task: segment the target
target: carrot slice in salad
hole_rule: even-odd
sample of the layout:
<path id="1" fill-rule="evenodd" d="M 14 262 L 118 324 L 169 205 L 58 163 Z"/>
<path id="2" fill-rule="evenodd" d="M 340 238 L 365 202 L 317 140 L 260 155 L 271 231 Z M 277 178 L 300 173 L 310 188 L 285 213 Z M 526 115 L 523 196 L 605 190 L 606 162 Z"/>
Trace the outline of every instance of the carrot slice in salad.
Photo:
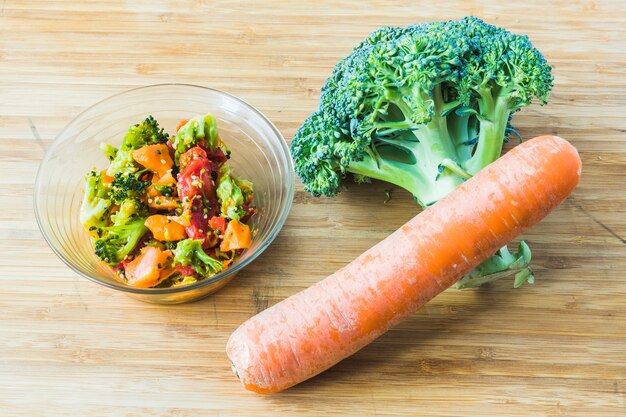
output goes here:
<path id="1" fill-rule="evenodd" d="M 239 249 L 244 249 L 249 247 L 251 243 L 251 235 L 249 226 L 241 223 L 238 221 L 233 219 L 228 224 L 224 233 L 224 238 L 220 246 L 220 250 L 224 252 Z"/>
<path id="2" fill-rule="evenodd" d="M 145 222 L 145 226 L 151 231 L 155 239 L 166 242 L 182 240 L 187 237 L 184 226 L 176 222 L 171 216 L 160 215 L 156 214 L 148 217 Z"/>
<path id="3" fill-rule="evenodd" d="M 170 250 L 162 251 L 158 247 L 146 246 L 141 251 L 139 255 L 132 261 L 127 264 L 125 268 L 125 275 L 128 285 L 139 288 L 148 288 L 157 285 L 162 279 L 161 272 L 173 257 Z"/>
<path id="4" fill-rule="evenodd" d="M 159 177 L 163 177 L 167 172 L 171 170 L 173 166 L 173 161 L 169 153 L 169 149 L 166 144 L 156 144 L 154 145 L 147 145 L 133 151 L 132 152 L 132 158 L 138 163 L 150 170 L 156 173 Z"/>

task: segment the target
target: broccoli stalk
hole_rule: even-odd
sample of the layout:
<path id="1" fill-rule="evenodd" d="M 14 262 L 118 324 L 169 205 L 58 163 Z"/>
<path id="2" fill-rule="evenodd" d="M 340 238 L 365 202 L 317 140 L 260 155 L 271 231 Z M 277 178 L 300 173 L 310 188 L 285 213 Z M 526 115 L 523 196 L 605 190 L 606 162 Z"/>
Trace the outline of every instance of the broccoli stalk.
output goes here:
<path id="1" fill-rule="evenodd" d="M 317 196 L 334 196 L 342 189 L 346 174 L 351 172 L 356 182 L 367 182 L 370 178 L 385 181 L 409 190 L 419 204 L 425 207 L 433 204 L 483 168 L 497 159 L 508 136 L 512 114 L 536 98 L 543 104 L 547 101 L 553 79 L 550 66 L 525 36 L 516 35 L 472 17 L 457 21 L 435 22 L 401 28 L 387 27 L 374 32 L 337 65 L 323 87 L 318 110 L 310 116 L 298 130 L 292 142 L 291 151 L 297 172 L 306 190 Z M 496 255 L 502 260 L 511 260 L 504 248 Z"/>
<path id="2" fill-rule="evenodd" d="M 187 266 L 191 265 L 196 272 L 203 278 L 209 277 L 223 270 L 224 266 L 220 261 L 209 256 L 202 248 L 203 240 L 186 239 L 178 242 L 174 254 L 173 264 Z"/>

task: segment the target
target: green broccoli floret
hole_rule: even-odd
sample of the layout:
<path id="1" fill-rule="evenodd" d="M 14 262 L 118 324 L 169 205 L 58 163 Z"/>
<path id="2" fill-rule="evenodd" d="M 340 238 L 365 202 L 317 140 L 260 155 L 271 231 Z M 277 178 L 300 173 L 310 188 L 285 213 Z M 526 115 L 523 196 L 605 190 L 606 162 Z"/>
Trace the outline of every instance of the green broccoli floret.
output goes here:
<path id="1" fill-rule="evenodd" d="M 99 238 L 95 240 L 94 245 L 95 254 L 102 260 L 114 266 L 120 263 L 137 245 L 148 229 L 144 224 L 146 219 L 144 218 L 138 218 L 125 222 L 123 222 L 129 219 L 125 216 L 119 216 L 112 226 L 102 227 L 98 229 Z"/>
<path id="2" fill-rule="evenodd" d="M 150 181 L 144 181 L 140 179 L 144 171 L 138 171 L 140 172 L 128 173 L 116 173 L 112 182 L 110 195 L 112 200 L 119 204 L 128 199 L 135 199 L 144 194 L 146 189 L 151 183 Z"/>
<path id="3" fill-rule="evenodd" d="M 116 212 L 110 216 L 114 224 L 120 225 L 127 224 L 138 218 L 146 219 L 149 215 L 148 209 L 139 199 L 135 198 L 129 198 L 122 201 L 117 212 Z"/>
<path id="4" fill-rule="evenodd" d="M 212 149 L 219 148 L 223 151 L 225 155 L 229 156 L 230 151 L 220 139 L 218 133 L 217 121 L 212 115 L 208 114 L 203 116 L 198 116 L 191 119 L 179 129 L 176 135 L 171 141 L 175 150 L 175 160 L 178 161 L 180 156 L 185 152 L 204 139 L 206 149 Z"/>
<path id="5" fill-rule="evenodd" d="M 370 178 L 385 181 L 407 189 L 421 206 L 432 205 L 500 156 L 503 144 L 512 128 L 509 123 L 513 113 L 526 106 L 536 97 L 541 104 L 546 104 L 553 81 L 550 67 L 540 52 L 533 47 L 528 37 L 514 34 L 473 17 L 467 17 L 457 21 L 435 22 L 415 25 L 404 28 L 390 27 L 379 29 L 373 33 L 337 64 L 322 89 L 319 107 L 300 127 L 292 141 L 291 150 L 296 170 L 306 190 L 317 196 L 334 196 L 342 189 L 347 173 L 352 173 L 356 182 L 367 182 Z M 505 261 L 510 259 L 503 248 L 496 256 Z M 493 268 L 483 268 L 486 274 L 491 274 Z M 502 265 L 508 262 L 494 262 L 490 265 Z"/>
<path id="6" fill-rule="evenodd" d="M 187 266 L 191 265 L 198 274 L 202 277 L 208 277 L 214 275 L 224 269 L 222 262 L 209 256 L 202 248 L 203 240 L 186 239 L 178 242 L 174 254 L 173 264 Z"/>
<path id="7" fill-rule="evenodd" d="M 140 123 L 130 127 L 123 140 L 121 148 L 123 150 L 135 150 L 147 145 L 159 144 L 166 143 L 169 138 L 169 134 L 165 133 L 163 128 L 159 128 L 158 122 L 151 116 L 149 116 Z"/>
<path id="8" fill-rule="evenodd" d="M 341 190 L 346 173 L 350 172 L 360 181 L 371 178 L 387 181 L 410 191 L 422 206 L 433 204 L 500 155 L 511 114 L 530 103 L 535 96 L 542 103 L 546 102 L 553 80 L 550 66 L 525 36 L 516 35 L 472 17 L 457 21 L 435 22 L 400 28 L 383 28 L 373 33 L 348 56 L 339 62 L 322 90 L 319 109 L 308 118 L 296 133 L 291 146 L 296 169 L 307 191 L 317 195 L 334 196 Z"/>
<path id="9" fill-rule="evenodd" d="M 102 184 L 102 174 L 94 170 L 90 172 L 85 176 L 84 185 L 84 191 L 83 200 L 80 209 L 80 220 L 84 227 L 89 228 L 96 228 L 107 224 L 107 214 L 112 205 L 108 189 Z"/>
<path id="10" fill-rule="evenodd" d="M 110 165 L 107 171 L 107 175 L 114 177 L 118 174 L 131 174 L 137 172 L 140 168 L 134 161 L 132 157 L 132 151 L 147 145 L 166 143 L 170 136 L 159 127 L 157 122 L 152 116 L 148 116 L 145 120 L 138 124 L 131 126 L 127 132 L 119 149 L 109 144 L 101 144 L 100 147 L 110 161 Z"/>
<path id="11" fill-rule="evenodd" d="M 107 175 L 114 177 L 119 174 L 127 175 L 128 174 L 132 174 L 138 171 L 139 168 L 132 158 L 132 150 L 117 149 L 112 160 L 107 170 Z M 110 148 L 116 149 L 112 147 L 105 149 L 105 153 L 109 158 L 109 155 L 113 155 Z"/>
<path id="12" fill-rule="evenodd" d="M 243 208 L 243 204 L 248 201 L 249 196 L 253 193 L 252 183 L 246 180 L 240 179 L 232 175 L 232 167 L 225 165 L 220 168 L 220 177 L 216 191 L 219 203 L 221 207 L 221 212 L 224 217 L 231 219 L 239 220 L 247 214 Z"/>
<path id="13" fill-rule="evenodd" d="M 109 144 L 105 143 L 100 143 L 100 148 L 103 152 L 109 161 L 113 161 L 118 153 L 118 149 L 115 147 Z"/>

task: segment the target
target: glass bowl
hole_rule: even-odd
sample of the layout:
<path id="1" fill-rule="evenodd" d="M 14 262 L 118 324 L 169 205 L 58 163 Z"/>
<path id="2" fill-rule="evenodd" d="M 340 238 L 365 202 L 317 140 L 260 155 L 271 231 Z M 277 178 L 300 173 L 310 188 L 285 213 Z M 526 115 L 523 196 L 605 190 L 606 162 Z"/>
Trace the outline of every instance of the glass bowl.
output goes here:
<path id="1" fill-rule="evenodd" d="M 34 189 L 34 205 L 37 222 L 44 237 L 54 252 L 73 270 L 88 279 L 146 302 L 165 304 L 183 303 L 200 299 L 218 290 L 234 278 L 237 273 L 260 255 L 274 239 L 286 220 L 293 199 L 295 178 L 292 162 L 286 142 L 274 125 L 259 111 L 237 98 L 223 92 L 198 86 L 178 84 L 164 84 L 138 88 L 115 95 L 98 103 L 81 113 L 66 126 L 47 150 L 40 165 Z M 173 132 L 179 121 L 210 112 L 217 119 L 220 136 L 232 151 L 230 162 L 236 174 L 253 182 L 255 192 L 254 201 L 258 211 L 251 219 L 251 225 L 256 231 L 251 245 L 230 268 L 208 279 L 184 287 L 155 289 L 133 288 L 119 281 L 110 269 L 95 256 L 87 233 L 79 222 L 79 210 L 82 197 L 82 184 L 85 174 L 94 168 L 105 169 L 107 161 L 99 146 L 103 141 L 119 147 L 127 128 L 152 114 L 167 133 Z"/>

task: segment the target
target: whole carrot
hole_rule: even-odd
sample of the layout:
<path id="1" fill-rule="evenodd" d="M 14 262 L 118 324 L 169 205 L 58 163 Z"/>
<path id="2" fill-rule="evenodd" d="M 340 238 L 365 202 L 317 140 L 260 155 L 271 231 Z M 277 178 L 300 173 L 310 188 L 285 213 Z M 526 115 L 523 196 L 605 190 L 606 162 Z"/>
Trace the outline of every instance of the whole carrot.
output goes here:
<path id="1" fill-rule="evenodd" d="M 447 288 L 525 230 L 538 222 L 563 201 L 577 185 L 581 172 L 581 162 L 576 150 L 566 140 L 553 136 L 542 136 L 519 145 L 435 204 L 415 217 L 387 238 L 329 277 L 262 312 L 244 323 L 231 336 L 227 345 L 227 353 L 237 374 L 245 388 L 260 393 L 278 392 L 320 373 L 365 346 Z"/>

